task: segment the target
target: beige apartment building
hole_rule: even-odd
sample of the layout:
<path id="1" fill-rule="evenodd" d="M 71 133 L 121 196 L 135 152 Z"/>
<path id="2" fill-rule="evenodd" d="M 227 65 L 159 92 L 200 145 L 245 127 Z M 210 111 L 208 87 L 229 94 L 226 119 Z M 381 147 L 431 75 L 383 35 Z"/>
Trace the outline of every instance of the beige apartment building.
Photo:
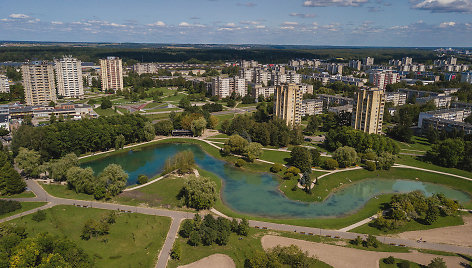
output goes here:
<path id="1" fill-rule="evenodd" d="M 284 84 L 276 86 L 275 98 L 276 96 L 275 109 L 275 115 L 282 119 L 286 122 L 288 126 L 292 126 L 297 125 L 301 123 L 302 113 L 302 106 L 303 94 L 300 89 L 300 85 L 294 84 Z"/>
<path id="2" fill-rule="evenodd" d="M 54 76 L 54 69 L 52 65 L 45 62 L 37 62 L 30 64 L 26 64 L 22 66 L 23 82 L 25 93 L 26 105 L 36 105 L 47 104 L 51 101 L 56 102 L 56 90 Z"/>
<path id="3" fill-rule="evenodd" d="M 75 98 L 80 97 L 84 95 L 82 73 L 81 65 L 81 61 L 71 57 L 72 56 L 66 56 L 61 59 L 55 59 L 55 66 L 57 78 L 58 94 L 65 97 L 70 98 Z"/>
<path id="4" fill-rule="evenodd" d="M 102 90 L 112 90 L 116 91 L 119 90 L 123 90 L 123 85 L 122 64 L 122 60 L 117 57 L 107 57 L 107 59 L 100 59 L 101 73 Z"/>
<path id="5" fill-rule="evenodd" d="M 370 89 L 360 89 L 358 93 L 353 106 L 352 117 L 352 124 L 351 124 L 354 128 L 362 131 L 368 133 L 380 134 L 382 131 L 382 126 L 384 109 L 385 101 L 385 94 L 384 89 L 372 88 Z"/>

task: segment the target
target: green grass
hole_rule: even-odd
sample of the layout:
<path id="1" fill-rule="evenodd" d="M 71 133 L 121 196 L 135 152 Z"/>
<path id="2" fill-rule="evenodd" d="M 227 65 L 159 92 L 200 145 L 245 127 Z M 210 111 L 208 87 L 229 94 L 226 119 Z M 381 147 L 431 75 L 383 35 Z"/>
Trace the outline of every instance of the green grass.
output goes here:
<path id="1" fill-rule="evenodd" d="M 263 150 L 263 153 L 261 157 L 259 158 L 271 162 L 285 164 L 288 162 L 285 160 L 290 158 L 290 154 L 289 152 L 279 151 L 267 150 Z"/>
<path id="2" fill-rule="evenodd" d="M 98 108 L 94 108 L 94 111 L 100 116 L 111 116 L 119 114 L 115 112 L 114 109 L 110 108 L 106 109 L 101 109 L 99 106 Z"/>
<path id="3" fill-rule="evenodd" d="M 187 239 L 180 237 L 178 237 L 175 243 L 179 244 L 182 250 L 181 258 L 179 261 L 170 259 L 167 267 L 172 268 L 182 265 L 188 264 L 199 260 L 205 257 L 215 254 L 225 254 L 232 258 L 236 265 L 236 267 L 244 267 L 244 263 L 245 259 L 252 257 L 255 251 L 263 251 L 261 239 L 264 235 L 269 233 L 269 231 L 250 228 L 249 236 L 240 238 L 236 234 L 232 233 L 229 240 L 228 244 L 224 246 L 215 245 L 207 246 L 200 246 L 194 247 L 187 244 Z M 332 267 L 323 262 L 319 261 L 313 266 L 309 266 L 312 268 L 317 268 Z"/>
<path id="4" fill-rule="evenodd" d="M 425 151 L 429 151 L 427 150 L 431 149 L 431 145 L 428 140 L 427 138 L 417 136 L 413 136 L 412 139 L 412 143 L 407 144 L 409 143 L 397 142 L 397 143 L 401 149 L 406 149 L 405 152 L 409 152 L 406 150 L 412 150 Z M 414 152 L 412 151 L 412 153 L 416 153 Z"/>
<path id="5" fill-rule="evenodd" d="M 1 215 L 0 214 L 0 219 L 6 218 L 23 212 L 39 207 L 40 207 L 47 204 L 46 202 L 21 202 L 21 208 L 17 210 Z"/>
<path id="6" fill-rule="evenodd" d="M 379 268 L 395 268 L 399 267 L 400 263 L 405 262 L 409 263 L 409 267 L 412 268 L 419 268 L 423 267 L 423 266 L 417 263 L 400 259 L 395 258 L 395 263 L 393 264 L 387 264 L 383 261 L 386 259 L 380 259 L 379 262 Z"/>
<path id="7" fill-rule="evenodd" d="M 169 119 L 169 117 L 170 113 L 163 113 L 159 114 L 144 114 L 143 116 L 152 121 L 154 120 Z"/>
<path id="8" fill-rule="evenodd" d="M 220 133 L 222 134 L 218 134 L 210 137 L 211 138 L 228 138 L 230 137 L 226 134 Z"/>
<path id="9" fill-rule="evenodd" d="M 218 124 L 216 128 L 216 129 L 220 130 L 221 128 L 222 123 L 226 120 L 229 120 L 233 118 L 235 114 L 231 113 L 227 114 L 217 115 L 214 116 L 217 117 L 219 121 L 218 120 Z"/>
<path id="10" fill-rule="evenodd" d="M 377 235 L 393 234 L 400 233 L 408 231 L 425 230 L 450 226 L 455 226 L 464 224 L 463 220 L 461 216 L 449 216 L 445 217 L 439 217 L 437 221 L 430 225 L 422 224 L 416 221 L 412 220 L 404 225 L 397 229 L 385 231 L 380 230 L 374 227 L 369 226 L 369 224 L 365 224 L 354 229 L 350 232 L 359 233 Z"/>
<path id="11" fill-rule="evenodd" d="M 398 155 L 397 159 L 395 163 L 407 165 L 422 168 L 439 171 L 458 175 L 463 176 L 468 178 L 472 178 L 472 172 L 467 171 L 454 168 L 450 168 L 438 166 L 433 164 L 422 161 L 420 157 L 411 156 L 407 155 Z"/>
<path id="12" fill-rule="evenodd" d="M 56 184 L 41 184 L 41 185 L 50 195 L 61 198 L 84 200 L 95 201 L 93 195 L 88 195 L 84 193 L 77 193 L 74 191 L 67 188 L 67 186 Z"/>
<path id="13" fill-rule="evenodd" d="M 85 222 L 90 219 L 98 219 L 110 211 L 90 208 L 80 208 L 72 206 L 66 206 L 60 205 L 44 211 L 46 212 L 46 220 L 39 222 L 32 221 L 32 214 L 12 221 L 12 222 L 25 227 L 29 236 L 33 236 L 40 233 L 47 232 L 51 234 L 66 238 L 73 241 L 89 255 L 94 261 L 96 267 L 154 267 L 159 251 L 163 244 L 170 225 L 170 218 L 131 213 L 124 213 L 117 216 L 116 223 L 112 224 L 108 235 L 92 239 L 85 241 L 80 238 L 82 228 Z"/>
<path id="14" fill-rule="evenodd" d="M 33 198 L 37 196 L 31 191 L 25 191 L 19 194 L 7 195 L 0 196 L 0 198 Z"/>
<path id="15" fill-rule="evenodd" d="M 124 114 L 128 114 L 130 112 L 128 110 L 123 108 L 117 107 L 117 111 L 119 111 Z"/>

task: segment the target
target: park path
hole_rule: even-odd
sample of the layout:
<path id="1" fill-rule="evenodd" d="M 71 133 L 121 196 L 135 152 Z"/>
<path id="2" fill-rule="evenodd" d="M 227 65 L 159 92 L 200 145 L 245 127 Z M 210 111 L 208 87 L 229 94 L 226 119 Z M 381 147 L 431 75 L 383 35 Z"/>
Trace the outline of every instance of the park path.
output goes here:
<path id="1" fill-rule="evenodd" d="M 358 222 L 343 228 L 339 229 L 339 231 L 346 232 L 347 232 L 358 227 L 370 222 L 371 221 L 377 218 L 377 215 L 374 215 Z"/>
<path id="2" fill-rule="evenodd" d="M 158 262 L 157 262 L 155 267 L 158 268 L 165 268 L 167 265 L 168 260 L 178 232 L 182 221 L 185 218 L 179 217 L 173 217 L 172 220 L 171 225 L 164 244 L 163 247 L 160 252 L 158 258 Z"/>

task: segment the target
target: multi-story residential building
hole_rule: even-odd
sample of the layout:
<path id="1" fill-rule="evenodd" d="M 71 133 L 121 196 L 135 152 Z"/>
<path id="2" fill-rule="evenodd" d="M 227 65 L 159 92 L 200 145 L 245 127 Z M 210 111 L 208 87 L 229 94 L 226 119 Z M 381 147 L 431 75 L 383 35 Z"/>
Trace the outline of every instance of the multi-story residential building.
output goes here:
<path id="1" fill-rule="evenodd" d="M 394 103 L 392 104 L 395 106 L 400 106 L 406 104 L 407 98 L 407 94 L 403 92 L 387 92 L 386 95 L 386 102 Z"/>
<path id="2" fill-rule="evenodd" d="M 353 106 L 352 119 L 352 124 L 351 124 L 354 128 L 362 131 L 368 133 L 380 134 L 382 131 L 382 126 L 384 109 L 385 101 L 385 93 L 383 89 L 375 88 L 369 89 L 360 89 L 357 95 L 355 103 Z"/>
<path id="3" fill-rule="evenodd" d="M 275 94 L 275 86 L 268 86 L 264 87 L 260 84 L 256 84 L 252 85 L 252 93 L 251 91 L 252 97 L 257 98 L 262 95 L 264 98 L 268 98 L 273 95 Z"/>
<path id="4" fill-rule="evenodd" d="M 466 118 L 472 114 L 472 111 L 468 109 L 458 108 L 454 108 L 452 109 L 446 109 L 438 110 L 434 111 L 422 112 L 419 114 L 418 123 L 418 127 L 422 128 L 423 126 L 423 122 L 425 119 L 432 118 L 458 122 L 464 122 L 465 118 Z"/>
<path id="5" fill-rule="evenodd" d="M 146 73 L 158 73 L 159 69 L 155 63 L 138 63 L 133 66 L 133 71 L 140 75 Z"/>
<path id="6" fill-rule="evenodd" d="M 366 66 L 370 66 L 374 65 L 374 58 L 372 57 L 366 57 L 364 61 L 364 65 Z"/>
<path id="7" fill-rule="evenodd" d="M 2 128 L 7 130 L 10 131 L 9 117 L 8 114 L 0 114 L 0 129 Z"/>
<path id="8" fill-rule="evenodd" d="M 254 69 L 246 68 L 244 69 L 240 69 L 239 74 L 239 76 L 243 78 L 248 82 L 253 82 L 255 79 L 255 73 Z"/>
<path id="9" fill-rule="evenodd" d="M 438 96 L 432 96 L 417 98 L 416 101 L 417 104 L 425 104 L 429 102 L 433 102 L 437 108 L 449 108 L 453 100 L 457 99 L 456 98 L 452 96 L 442 94 Z"/>
<path id="10" fill-rule="evenodd" d="M 457 58 L 456 58 L 452 56 L 447 60 L 447 64 L 452 65 L 456 65 L 457 63 Z"/>
<path id="11" fill-rule="evenodd" d="M 320 99 L 308 99 L 302 101 L 302 115 L 315 115 L 322 114 L 323 112 L 323 101 Z"/>
<path id="12" fill-rule="evenodd" d="M 466 72 L 462 73 L 461 80 L 461 82 L 464 82 L 472 84 L 472 71 L 468 71 L 470 72 Z"/>
<path id="13" fill-rule="evenodd" d="M 349 67 L 356 70 L 360 71 L 362 66 L 361 63 L 361 61 L 357 60 L 352 60 L 350 61 L 349 62 Z"/>
<path id="14" fill-rule="evenodd" d="M 403 58 L 402 59 L 402 65 L 412 65 L 413 61 L 414 60 L 410 57 L 405 57 Z"/>
<path id="15" fill-rule="evenodd" d="M 313 85 L 309 84 L 301 84 L 300 87 L 301 92 L 302 90 L 302 94 L 313 94 Z"/>
<path id="16" fill-rule="evenodd" d="M 0 75 L 0 93 L 9 93 L 10 91 L 9 82 L 8 78 L 4 75 Z"/>
<path id="17" fill-rule="evenodd" d="M 253 60 L 249 61 L 243 60 L 241 60 L 239 64 L 240 67 L 243 68 L 254 68 L 258 67 L 258 62 Z"/>
<path id="18" fill-rule="evenodd" d="M 335 74 L 341 74 L 342 76 L 343 65 L 341 64 L 329 64 L 327 67 L 327 71 L 332 74 L 334 75 Z"/>
<path id="19" fill-rule="evenodd" d="M 80 97 L 84 95 L 83 82 L 82 76 L 81 61 L 70 56 L 60 59 L 56 59 L 55 62 L 56 75 L 57 79 L 58 93 L 60 96 L 69 97 Z"/>
<path id="20" fill-rule="evenodd" d="M 379 88 L 381 89 L 385 89 L 388 84 L 393 84 L 398 82 L 400 78 L 399 77 L 398 73 L 394 72 L 390 70 L 375 70 L 370 73 L 369 78 L 369 82 L 373 84 L 374 86 Z"/>
<path id="21" fill-rule="evenodd" d="M 23 82 L 25 93 L 26 105 L 34 105 L 47 104 L 51 101 L 56 101 L 56 91 L 54 75 L 54 69 L 52 65 L 46 62 L 33 62 L 33 63 L 22 65 Z"/>
<path id="22" fill-rule="evenodd" d="M 266 86 L 268 85 L 268 81 L 270 81 L 271 75 L 272 74 L 267 71 L 262 69 L 256 69 L 255 72 L 255 83 L 258 84 L 262 84 Z"/>
<path id="23" fill-rule="evenodd" d="M 302 100 L 303 96 L 299 85 L 293 84 L 283 84 L 276 87 L 275 101 L 275 105 L 274 110 L 277 117 L 282 119 L 286 122 L 288 126 L 292 126 L 297 125 L 301 123 L 302 111 Z"/>
<path id="24" fill-rule="evenodd" d="M 472 124 L 468 124 L 468 123 L 449 120 L 438 118 L 433 118 L 435 117 L 431 118 L 425 118 L 423 121 L 422 125 L 422 129 L 425 130 L 431 127 L 432 128 L 441 131 L 443 130 L 447 132 L 454 131 L 461 131 L 465 134 L 469 134 L 468 135 L 472 134 Z"/>
<path id="25" fill-rule="evenodd" d="M 217 77 L 212 79 L 212 83 L 211 86 L 212 90 L 212 94 L 213 96 L 217 96 L 220 98 L 224 98 L 230 96 L 231 92 L 230 91 L 230 80 L 232 79 L 228 78 Z"/>
<path id="26" fill-rule="evenodd" d="M 286 83 L 301 84 L 302 80 L 302 75 L 295 72 L 293 71 L 291 71 L 287 73 L 286 78 Z"/>
<path id="27" fill-rule="evenodd" d="M 238 95 L 244 97 L 247 93 L 247 83 L 245 79 L 235 76 L 237 77 L 230 78 L 230 91 L 231 93 L 234 92 Z"/>
<path id="28" fill-rule="evenodd" d="M 101 70 L 101 74 L 102 90 L 112 90 L 116 91 L 119 90 L 123 90 L 123 83 L 122 64 L 122 60 L 117 57 L 107 57 L 107 59 L 100 59 Z"/>
<path id="29" fill-rule="evenodd" d="M 354 101 L 352 98 L 344 97 L 340 95 L 319 94 L 318 94 L 317 93 L 317 98 L 321 99 L 323 102 L 323 107 L 326 109 L 332 106 L 338 106 L 351 105 L 355 102 Z"/>

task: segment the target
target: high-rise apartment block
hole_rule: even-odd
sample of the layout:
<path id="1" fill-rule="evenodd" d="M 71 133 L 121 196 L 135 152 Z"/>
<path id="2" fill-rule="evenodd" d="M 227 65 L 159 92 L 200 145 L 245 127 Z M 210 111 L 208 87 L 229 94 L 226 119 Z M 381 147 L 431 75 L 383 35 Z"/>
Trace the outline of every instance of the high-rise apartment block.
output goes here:
<path id="1" fill-rule="evenodd" d="M 369 89 L 362 89 L 357 93 L 357 97 L 354 104 L 352 114 L 352 121 L 351 125 L 356 129 L 360 130 L 367 133 L 372 133 L 377 134 L 381 133 L 382 129 L 383 115 L 384 111 L 385 99 L 385 93 L 383 89 L 373 88 Z"/>
<path id="2" fill-rule="evenodd" d="M 84 95 L 81 64 L 81 61 L 70 56 L 55 60 L 55 66 L 57 78 L 58 94 L 65 97 L 79 97 Z"/>
<path id="3" fill-rule="evenodd" d="M 9 93 L 10 91 L 9 82 L 8 78 L 4 75 L 0 75 L 0 93 Z"/>
<path id="4" fill-rule="evenodd" d="M 245 79 L 235 76 L 237 77 L 230 78 L 230 94 L 233 92 L 238 95 L 242 97 L 246 96 L 247 92 L 247 83 Z"/>
<path id="5" fill-rule="evenodd" d="M 357 60 L 352 60 L 350 61 L 349 62 L 349 67 L 353 69 L 358 70 L 358 71 L 361 70 L 361 61 Z"/>
<path id="6" fill-rule="evenodd" d="M 56 91 L 54 75 L 54 69 L 52 65 L 46 62 L 36 62 L 29 64 L 22 65 L 23 83 L 25 90 L 25 97 L 27 105 L 34 105 L 47 104 L 51 101 L 56 101 Z"/>
<path id="7" fill-rule="evenodd" d="M 402 58 L 402 65 L 412 65 L 413 62 L 411 57 L 406 57 Z"/>
<path id="8" fill-rule="evenodd" d="M 211 86 L 212 90 L 212 94 L 213 96 L 217 96 L 220 98 L 224 98 L 230 96 L 230 78 L 229 78 L 215 77 L 217 78 L 213 78 Z"/>
<path id="9" fill-rule="evenodd" d="M 387 84 L 393 84 L 399 82 L 400 79 L 399 74 L 390 70 L 378 70 L 370 73 L 369 78 L 369 82 L 373 84 L 374 86 L 379 88 L 381 89 L 385 89 Z"/>
<path id="10" fill-rule="evenodd" d="M 285 84 L 276 86 L 275 101 L 275 115 L 279 118 L 283 119 L 287 124 L 288 126 L 292 126 L 297 125 L 301 123 L 302 111 L 302 103 L 303 95 L 300 89 L 300 85 L 294 84 Z"/>
<path id="11" fill-rule="evenodd" d="M 364 61 L 364 65 L 369 66 L 375 65 L 374 64 L 374 58 L 370 57 L 366 57 Z"/>
<path id="12" fill-rule="evenodd" d="M 119 90 L 123 90 L 123 85 L 122 64 L 122 60 L 116 57 L 107 57 L 107 59 L 100 59 L 101 73 L 102 90 L 112 90 L 116 91 Z"/>

